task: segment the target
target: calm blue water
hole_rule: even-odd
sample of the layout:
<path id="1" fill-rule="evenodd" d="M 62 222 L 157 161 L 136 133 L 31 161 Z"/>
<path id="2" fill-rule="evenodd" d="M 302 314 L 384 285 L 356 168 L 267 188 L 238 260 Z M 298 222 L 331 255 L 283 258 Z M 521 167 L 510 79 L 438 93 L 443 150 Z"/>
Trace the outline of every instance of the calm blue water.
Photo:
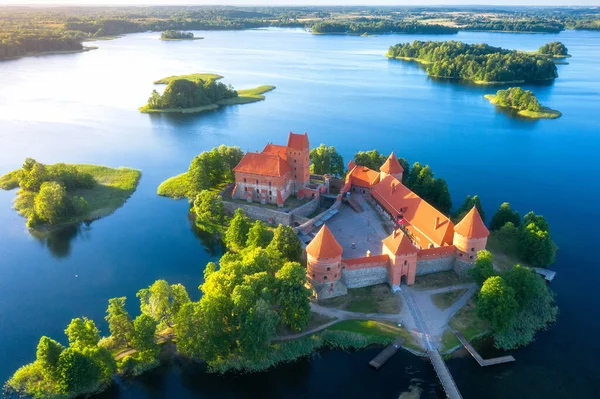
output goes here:
<path id="1" fill-rule="evenodd" d="M 61 332 L 73 316 L 88 315 L 106 330 L 103 317 L 108 297 L 127 295 L 132 313 L 137 311 L 135 291 L 159 278 L 184 283 L 195 298 L 205 264 L 219 255 L 218 249 L 208 248 L 192 229 L 186 215 L 187 203 L 156 197 L 156 188 L 162 180 L 185 170 L 193 156 L 222 143 L 256 151 L 267 142 L 285 143 L 288 131 L 308 132 L 312 144 L 334 145 L 348 161 L 355 151 L 375 148 L 430 165 L 437 174 L 447 180 L 456 205 L 468 194 L 479 194 L 489 216 L 504 200 L 523 213 L 532 209 L 548 218 L 560 249 L 555 267 L 559 275 L 553 283 L 561 310 L 559 322 L 532 345 L 514 353 L 516 364 L 482 370 L 468 357 L 448 362 L 464 397 L 594 398 L 600 327 L 595 306 L 600 302 L 600 274 L 595 250 L 600 212 L 597 207 L 600 139 L 600 33 L 567 31 L 557 35 L 470 32 L 447 38 L 533 51 L 546 41 L 561 40 L 574 56 L 558 68 L 560 76 L 552 85 L 529 87 L 544 105 L 560 110 L 564 117 L 550 121 L 527 121 L 510 118 L 490 105 L 482 95 L 497 90 L 433 81 L 417 65 L 388 60 L 381 55 L 393 44 L 427 37 L 399 35 L 372 37 L 313 36 L 302 31 L 269 29 L 240 32 L 197 32 L 206 40 L 185 42 L 160 42 L 156 33 L 133 34 L 114 41 L 94 43 L 101 49 L 83 54 L 39 57 L 0 63 L 0 174 L 18 168 L 27 155 L 46 163 L 61 161 L 136 167 L 144 172 L 139 188 L 126 205 L 110 217 L 41 241 L 27 233 L 24 220 L 10 208 L 15 193 L 0 191 L 0 381 L 5 379 L 20 365 L 33 359 L 40 334 L 65 340 Z M 283 367 L 254 379 L 219 378 L 176 366 L 162 368 L 149 377 L 133 381 L 104 395 L 108 398 L 137 398 L 238 396 L 293 397 L 324 395 L 334 383 L 340 396 L 365 396 L 372 385 L 382 386 L 375 396 L 395 398 L 409 387 L 412 377 L 421 379 L 428 397 L 441 396 L 428 363 L 404 353 L 378 373 L 367 369 L 368 352 L 352 355 L 330 352 L 315 359 Z M 164 76 L 197 72 L 218 72 L 239 89 L 270 83 L 277 86 L 264 102 L 228 108 L 200 116 L 149 116 L 136 112 L 153 90 L 152 81 Z M 406 372 L 408 366 L 418 377 Z"/>

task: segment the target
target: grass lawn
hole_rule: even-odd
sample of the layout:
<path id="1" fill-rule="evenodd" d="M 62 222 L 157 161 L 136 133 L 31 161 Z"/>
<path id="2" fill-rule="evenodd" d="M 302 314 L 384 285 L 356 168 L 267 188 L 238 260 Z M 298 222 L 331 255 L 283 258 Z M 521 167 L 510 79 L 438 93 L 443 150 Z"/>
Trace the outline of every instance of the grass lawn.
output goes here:
<path id="1" fill-rule="evenodd" d="M 530 267 L 532 266 L 524 262 L 520 261 L 517 255 L 517 239 L 511 240 L 500 240 L 497 232 L 493 231 L 490 235 L 487 242 L 487 248 L 493 255 L 493 263 L 496 268 L 501 271 L 505 271 L 513 267 L 514 265 L 519 264 L 526 267 Z"/>
<path id="2" fill-rule="evenodd" d="M 111 168 L 103 166 L 79 164 L 72 165 L 81 173 L 88 173 L 92 175 L 97 183 L 92 189 L 81 189 L 69 191 L 69 195 L 82 197 L 87 201 L 88 207 L 86 214 L 69 219 L 64 224 L 95 220 L 109 215 L 124 204 L 136 189 L 141 175 L 140 171 L 128 168 Z M 29 217 L 33 211 L 35 192 L 19 190 L 14 203 L 15 208 L 22 216 Z M 14 171 L 0 178 L 0 182 L 13 182 L 18 171 Z M 47 165 L 50 169 L 53 165 Z M 44 225 L 38 227 L 44 228 Z"/>
<path id="3" fill-rule="evenodd" d="M 265 100 L 265 96 L 263 94 L 273 90 L 277 87 L 268 85 L 263 85 L 252 89 L 241 90 L 237 90 L 238 94 L 238 97 L 222 100 L 217 103 L 220 105 L 228 105 L 245 104 Z"/>
<path id="4" fill-rule="evenodd" d="M 168 85 L 172 80 L 184 79 L 192 81 L 202 80 L 205 81 L 210 79 L 217 80 L 224 78 L 222 76 L 217 74 L 207 73 L 196 73 L 198 74 L 193 74 L 174 76 L 166 77 L 158 80 L 153 83 L 156 84 L 163 84 Z"/>
<path id="5" fill-rule="evenodd" d="M 461 297 L 468 289 L 456 289 L 458 290 L 447 291 L 449 292 L 438 293 L 431 296 L 433 302 L 439 309 L 443 310 L 447 309 L 455 303 L 457 299 Z"/>
<path id="6" fill-rule="evenodd" d="M 553 110 L 547 107 L 541 107 L 540 111 L 520 110 L 515 107 L 506 107 L 498 105 L 499 107 L 513 109 L 518 109 L 518 115 L 529 118 L 536 119 L 555 119 L 561 117 L 562 113 L 556 110 Z M 489 100 L 491 104 L 497 105 L 496 96 L 491 94 L 486 94 L 484 97 Z"/>
<path id="7" fill-rule="evenodd" d="M 472 282 L 471 278 L 466 276 L 464 277 L 459 277 L 453 270 L 421 276 L 417 276 L 414 287 L 421 290 L 439 288 L 468 283 Z"/>
<path id="8" fill-rule="evenodd" d="M 446 329 L 443 334 L 442 339 L 442 345 L 441 352 L 443 353 L 460 345 L 460 342 L 454 333 L 451 329 Z"/>
<path id="9" fill-rule="evenodd" d="M 405 341 L 403 345 L 412 349 L 419 351 L 423 350 L 418 344 L 408 330 L 403 327 L 399 327 L 395 324 L 391 323 L 377 321 L 353 320 L 346 320 L 335 324 L 327 329 L 331 331 L 344 331 L 368 336 L 372 336 L 389 339 L 390 342 L 399 337 L 403 337 Z"/>
<path id="10" fill-rule="evenodd" d="M 449 326 L 462 333 L 469 341 L 476 337 L 486 334 L 489 330 L 488 322 L 479 318 L 476 313 L 475 303 L 473 299 L 470 299 L 464 307 L 457 312 L 450 320 Z"/>
<path id="11" fill-rule="evenodd" d="M 190 194 L 191 190 L 190 184 L 188 178 L 188 174 L 189 173 L 185 172 L 181 174 L 170 178 L 161 183 L 158 188 L 157 192 L 159 196 L 163 196 L 175 199 L 187 198 Z"/>
<path id="12" fill-rule="evenodd" d="M 319 304 L 323 306 L 332 307 L 352 312 L 369 313 L 400 313 L 402 307 L 399 297 L 391 292 L 390 288 L 385 284 L 355 289 L 349 289 L 347 295 L 320 301 Z"/>

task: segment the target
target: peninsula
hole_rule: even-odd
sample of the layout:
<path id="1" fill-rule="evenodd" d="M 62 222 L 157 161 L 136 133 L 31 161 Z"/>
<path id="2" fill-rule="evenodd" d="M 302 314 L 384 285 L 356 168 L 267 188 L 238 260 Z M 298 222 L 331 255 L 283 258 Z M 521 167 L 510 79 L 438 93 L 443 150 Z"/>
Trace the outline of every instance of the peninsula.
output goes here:
<path id="1" fill-rule="evenodd" d="M 535 119 L 555 119 L 562 116 L 561 112 L 542 106 L 532 92 L 528 90 L 524 90 L 519 87 L 514 87 L 504 90 L 498 90 L 496 94 L 488 94 L 484 96 L 487 99 L 493 104 L 498 106 L 518 110 L 517 114 L 523 117 Z"/>
<path id="2" fill-rule="evenodd" d="M 168 41 L 191 40 L 200 40 L 204 37 L 195 37 L 192 32 L 188 32 L 171 30 L 168 30 L 161 33 L 160 39 L 164 41 Z"/>
<path id="3" fill-rule="evenodd" d="M 243 104 L 265 100 L 264 93 L 274 90 L 276 86 L 263 85 L 252 89 L 236 90 L 230 85 L 226 85 L 216 81 L 224 78 L 220 75 L 201 73 L 167 77 L 153 82 L 157 84 L 167 84 L 167 88 L 161 96 L 155 89 L 146 104 L 139 109 L 143 113 L 199 113 L 217 109 L 221 106 Z"/>
<path id="4" fill-rule="evenodd" d="M 14 207 L 18 213 L 27 218 L 27 227 L 42 232 L 68 224 L 94 220 L 107 216 L 123 205 L 135 190 L 141 176 L 141 171 L 128 168 L 112 168 L 95 165 L 57 163 L 53 165 L 46 165 L 28 157 L 20 169 L 8 173 L 0 178 L 0 188 L 5 190 L 20 189 L 14 202 Z"/>
<path id="5" fill-rule="evenodd" d="M 386 54 L 389 58 L 412 61 L 416 61 L 426 66 L 426 71 L 430 77 L 459 80 L 484 85 L 514 83 L 529 83 L 553 80 L 558 77 L 556 64 L 546 56 L 530 54 L 513 50 L 508 50 L 483 44 L 468 44 L 458 41 L 432 42 L 415 41 L 411 44 L 407 43 L 391 46 Z"/>

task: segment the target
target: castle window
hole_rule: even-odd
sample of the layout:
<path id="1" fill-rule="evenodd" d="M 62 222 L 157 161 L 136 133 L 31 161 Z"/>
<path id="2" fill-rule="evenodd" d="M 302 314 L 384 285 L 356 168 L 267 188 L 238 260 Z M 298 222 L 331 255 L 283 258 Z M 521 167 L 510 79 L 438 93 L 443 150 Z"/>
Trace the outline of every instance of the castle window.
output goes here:
<path id="1" fill-rule="evenodd" d="M 245 177 L 243 180 L 245 183 L 247 181 Z"/>
<path id="2" fill-rule="evenodd" d="M 473 259 L 473 256 L 472 255 L 468 258 Z"/>
<path id="3" fill-rule="evenodd" d="M 260 181 L 256 180 L 256 184 L 259 184 L 259 182 Z"/>
<path id="4" fill-rule="evenodd" d="M 462 255 L 464 254 L 460 253 L 460 257 L 464 256 Z"/>
<path id="5" fill-rule="evenodd" d="M 471 248 L 471 251 L 474 252 L 475 250 L 475 248 Z"/>
<path id="6" fill-rule="evenodd" d="M 407 265 L 407 260 L 405 260 L 404 263 L 404 265 Z"/>
<path id="7" fill-rule="evenodd" d="M 247 192 L 247 187 L 244 187 L 244 191 Z"/>
<path id="8" fill-rule="evenodd" d="M 297 162 L 295 158 L 294 161 L 295 164 Z"/>
<path id="9" fill-rule="evenodd" d="M 313 279 L 315 276 L 314 272 L 312 275 Z"/>
<path id="10" fill-rule="evenodd" d="M 269 180 L 269 187 L 273 186 L 272 185 L 272 184 Z"/>
<path id="11" fill-rule="evenodd" d="M 269 194 L 270 195 L 272 195 L 272 191 L 270 189 Z"/>
<path id="12" fill-rule="evenodd" d="M 327 267 L 327 271 L 330 271 L 332 269 L 329 267 Z"/>
<path id="13" fill-rule="evenodd" d="M 323 276 L 323 279 L 326 280 L 327 280 L 327 276 Z"/>

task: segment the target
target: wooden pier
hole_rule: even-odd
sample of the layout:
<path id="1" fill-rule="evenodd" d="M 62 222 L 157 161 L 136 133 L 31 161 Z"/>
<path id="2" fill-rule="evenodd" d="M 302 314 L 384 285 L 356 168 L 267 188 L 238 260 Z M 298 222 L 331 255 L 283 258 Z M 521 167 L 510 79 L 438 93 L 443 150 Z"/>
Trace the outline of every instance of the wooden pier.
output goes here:
<path id="1" fill-rule="evenodd" d="M 368 364 L 378 370 L 398 351 L 405 340 L 399 336 L 393 343 L 389 345 L 381 352 L 371 361 Z"/>
<path id="2" fill-rule="evenodd" d="M 532 269 L 538 274 L 544 277 L 548 282 L 552 282 L 556 275 L 556 272 L 548 269 L 533 267 Z"/>
<path id="3" fill-rule="evenodd" d="M 427 353 L 438 377 L 446 394 L 447 398 L 452 399 L 462 399 L 462 397 L 445 362 L 444 361 L 438 350 L 428 350 Z"/>
<path id="4" fill-rule="evenodd" d="M 479 353 L 475 349 L 461 333 L 455 330 L 454 332 L 459 340 L 471 355 L 477 362 L 481 367 L 483 367 L 505 363 L 514 362 L 515 360 L 513 356 L 505 356 L 488 359 L 483 359 Z"/>

